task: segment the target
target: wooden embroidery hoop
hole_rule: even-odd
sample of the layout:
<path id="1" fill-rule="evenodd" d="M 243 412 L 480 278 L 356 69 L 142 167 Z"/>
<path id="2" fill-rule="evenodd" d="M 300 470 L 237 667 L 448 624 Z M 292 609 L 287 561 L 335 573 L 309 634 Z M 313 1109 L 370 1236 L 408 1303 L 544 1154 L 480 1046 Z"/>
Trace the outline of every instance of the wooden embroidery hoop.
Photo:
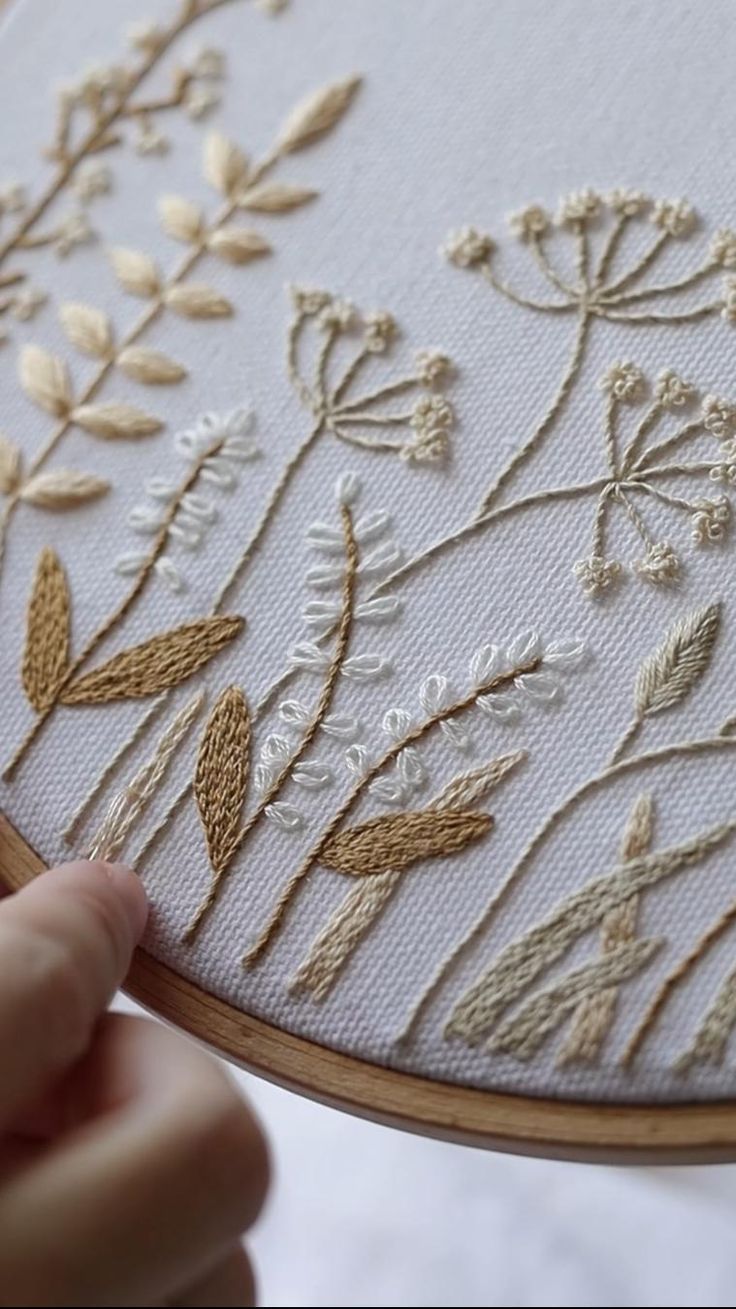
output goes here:
<path id="1" fill-rule="evenodd" d="M 373 1065 L 294 1036 L 242 1012 L 191 983 L 140 950 L 124 988 L 134 1000 L 246 1070 L 320 1102 L 390 1126 L 467 1145 L 532 1156 L 601 1163 L 676 1164 L 736 1162 L 736 1102 L 669 1105 L 632 1105 L 594 1104 L 499 1094 L 437 1082 Z M 42 859 L 0 813 L 0 883 L 15 891 L 44 869 Z"/>

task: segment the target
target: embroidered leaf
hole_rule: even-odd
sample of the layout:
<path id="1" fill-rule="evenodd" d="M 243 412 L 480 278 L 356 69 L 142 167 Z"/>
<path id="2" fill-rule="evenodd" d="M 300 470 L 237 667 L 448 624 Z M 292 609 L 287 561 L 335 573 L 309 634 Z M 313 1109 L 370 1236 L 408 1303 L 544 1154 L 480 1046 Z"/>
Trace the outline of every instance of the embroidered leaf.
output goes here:
<path id="1" fill-rule="evenodd" d="M 456 775 L 430 804 L 430 808 L 438 810 L 451 810 L 466 808 L 482 799 L 512 771 L 528 757 L 525 750 L 498 757 L 477 769 Z"/>
<path id="2" fill-rule="evenodd" d="M 62 360 L 37 346 L 31 344 L 24 347 L 21 353 L 19 370 L 21 385 L 28 395 L 36 404 L 54 417 L 65 417 L 72 403 L 72 395 L 66 366 Z"/>
<path id="3" fill-rule="evenodd" d="M 117 357 L 117 365 L 125 374 L 134 380 L 149 385 L 171 384 L 181 380 L 187 376 L 187 370 L 182 365 L 159 351 L 137 346 L 131 346 L 124 349 Z"/>
<path id="4" fill-rule="evenodd" d="M 199 749 L 194 782 L 194 794 L 206 841 L 211 867 L 217 875 L 224 871 L 235 853 L 242 810 L 245 799 L 249 772 L 251 727 L 247 703 L 241 689 L 231 685 L 220 695 L 209 717 Z"/>
<path id="5" fill-rule="evenodd" d="M 269 243 L 256 232 L 252 230 L 235 226 L 224 226 L 211 234 L 207 241 L 207 248 L 215 254 L 233 264 L 242 264 L 271 252 L 272 248 Z"/>
<path id="6" fill-rule="evenodd" d="M 59 315 L 62 326 L 70 342 L 81 352 L 94 358 L 105 358 L 111 351 L 113 339 L 110 320 L 103 312 L 95 308 L 77 303 L 69 303 L 61 306 Z"/>
<path id="7" fill-rule="evenodd" d="M 210 132 L 206 138 L 204 150 L 204 174 L 207 181 L 224 196 L 230 197 L 247 182 L 248 162 L 246 156 L 239 147 L 218 132 Z"/>
<path id="8" fill-rule="evenodd" d="M 720 603 L 695 611 L 676 622 L 668 633 L 661 647 L 644 661 L 638 673 L 635 688 L 635 703 L 637 714 L 641 717 L 652 715 L 676 704 L 685 698 L 701 679 L 709 665 L 720 622 Z"/>
<path id="9" fill-rule="evenodd" d="M 20 478 L 22 466 L 22 458 L 20 450 L 6 437 L 0 433 L 0 493 L 7 494 L 12 492 L 17 488 Z"/>
<path id="10" fill-rule="evenodd" d="M 494 823 L 491 815 L 464 810 L 435 812 L 428 810 L 379 817 L 335 835 L 329 841 L 319 857 L 323 865 L 342 873 L 360 877 L 380 874 L 390 870 L 398 871 L 427 858 L 443 856 L 459 851 L 488 832 Z"/>
<path id="11" fill-rule="evenodd" d="M 165 195 L 158 201 L 158 210 L 163 229 L 171 238 L 187 243 L 195 243 L 200 239 L 203 228 L 202 212 L 194 203 L 177 196 Z"/>
<path id="12" fill-rule="evenodd" d="M 318 196 L 318 192 L 309 188 L 276 183 L 265 183 L 249 189 L 241 197 L 239 203 L 242 208 L 256 212 L 277 213 L 287 212 L 309 202 Z"/>
<path id="13" fill-rule="evenodd" d="M 166 292 L 165 298 L 168 306 L 174 311 L 185 317 L 198 319 L 230 316 L 234 310 L 231 302 L 210 287 L 203 284 L 188 283 L 171 287 Z"/>
<path id="14" fill-rule="evenodd" d="M 64 570 L 55 552 L 48 547 L 43 549 L 39 558 L 28 609 L 25 646 L 21 672 L 23 689 L 32 707 L 40 714 L 51 705 L 67 670 L 69 654 L 71 604 Z"/>
<path id="15" fill-rule="evenodd" d="M 319 90 L 298 104 L 288 117 L 278 138 L 276 150 L 281 154 L 294 152 L 313 142 L 333 128 L 347 110 L 361 83 L 360 77 L 354 77 Z"/>
<path id="16" fill-rule="evenodd" d="M 84 675 L 65 688 L 60 700 L 65 704 L 97 704 L 124 698 L 139 698 L 154 694 L 183 682 L 228 645 L 242 629 L 244 621 L 241 617 L 213 617 L 187 623 L 123 651 L 98 668 Z"/>
<path id="17" fill-rule="evenodd" d="M 74 409 L 72 416 L 75 422 L 86 431 L 103 439 L 125 439 L 138 438 L 153 434 L 164 426 L 159 419 L 131 405 L 114 403 L 82 405 Z"/>
<path id="18" fill-rule="evenodd" d="M 121 286 L 130 293 L 146 298 L 156 297 L 160 290 L 160 281 L 158 271 L 154 262 L 150 257 L 142 253 L 123 248 L 114 248 L 109 252 L 114 271 Z"/>
<path id="19" fill-rule="evenodd" d="M 109 483 L 95 476 L 74 470 L 60 470 L 38 473 L 24 484 L 20 493 L 20 500 L 42 508 L 58 510 L 67 509 L 100 497 L 109 490 Z"/>

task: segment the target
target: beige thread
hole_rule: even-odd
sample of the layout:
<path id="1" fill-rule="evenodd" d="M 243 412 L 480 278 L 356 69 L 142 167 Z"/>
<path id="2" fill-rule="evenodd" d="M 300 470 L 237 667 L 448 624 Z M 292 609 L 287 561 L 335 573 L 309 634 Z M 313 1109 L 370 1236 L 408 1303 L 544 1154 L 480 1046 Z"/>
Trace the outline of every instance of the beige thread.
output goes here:
<path id="1" fill-rule="evenodd" d="M 677 1071 L 686 1074 L 695 1064 L 704 1065 L 719 1066 L 723 1063 L 729 1038 L 736 1020 L 736 968 L 727 974 L 711 1006 L 702 1021 L 690 1046 L 677 1060 L 674 1066 Z M 728 919 L 731 923 L 736 917 L 736 906 L 732 906 Z"/>
<path id="2" fill-rule="evenodd" d="M 192 726 L 204 703 L 204 692 L 199 692 L 175 715 L 158 741 L 153 754 L 137 771 L 131 780 L 109 805 L 103 820 L 92 839 L 87 854 L 87 858 L 114 861 L 122 850 L 127 836 L 162 783 L 171 760 Z"/>
<path id="3" fill-rule="evenodd" d="M 618 988 L 613 985 L 595 991 L 580 1002 L 574 1012 L 569 1033 L 558 1058 L 558 1065 L 580 1062 L 591 1064 L 597 1062 L 603 1042 L 612 1025 L 618 998 Z M 644 792 L 634 803 L 628 819 L 621 847 L 621 858 L 624 863 L 651 850 L 653 815 L 652 797 Z M 634 940 L 638 910 L 638 899 L 633 897 L 614 910 L 603 921 L 601 927 L 601 952 L 605 956 Z"/>

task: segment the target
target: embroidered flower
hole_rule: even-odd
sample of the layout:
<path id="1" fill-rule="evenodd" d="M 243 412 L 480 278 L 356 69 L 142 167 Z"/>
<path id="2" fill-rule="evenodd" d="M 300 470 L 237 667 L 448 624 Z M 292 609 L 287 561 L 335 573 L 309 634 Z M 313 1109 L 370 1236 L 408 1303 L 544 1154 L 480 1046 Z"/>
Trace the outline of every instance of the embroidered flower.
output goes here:
<path id="1" fill-rule="evenodd" d="M 728 228 L 721 228 L 714 233 L 709 246 L 709 253 L 712 260 L 725 268 L 730 269 L 736 268 L 736 232 Z"/>
<path id="2" fill-rule="evenodd" d="M 203 47 L 196 54 L 191 65 L 191 71 L 197 77 L 207 80 L 221 80 L 226 74 L 226 58 L 224 53 L 221 49 L 212 47 Z"/>
<path id="3" fill-rule="evenodd" d="M 352 303 L 345 299 L 330 299 L 318 315 L 318 327 L 325 331 L 345 332 L 356 324 L 356 311 Z"/>
<path id="4" fill-rule="evenodd" d="M 111 170 L 104 164 L 97 161 L 87 161 L 80 164 L 74 176 L 72 187 L 75 193 L 82 202 L 89 202 L 99 196 L 107 193 L 111 190 L 112 180 Z"/>
<path id="5" fill-rule="evenodd" d="M 399 454 L 400 459 L 409 463 L 435 463 L 440 462 L 446 458 L 450 449 L 450 442 L 446 431 L 439 429 L 435 429 L 419 433 L 413 440 L 402 447 Z"/>
<path id="6" fill-rule="evenodd" d="M 186 92 L 184 102 L 187 114 L 193 120 L 198 120 L 204 117 L 221 103 L 221 96 L 216 90 L 205 86 L 192 86 Z"/>
<path id="7" fill-rule="evenodd" d="M 730 522 L 731 512 L 730 501 L 723 495 L 715 500 L 700 500 L 695 502 L 694 506 L 695 512 L 691 515 L 692 533 L 692 538 L 695 544 L 704 545 L 721 541 L 725 536 Z"/>
<path id="8" fill-rule="evenodd" d="M 417 373 L 417 381 L 426 386 L 432 386 L 445 381 L 452 369 L 452 363 L 448 356 L 439 351 L 433 350 L 420 350 L 415 357 L 415 362 Z"/>
<path id="9" fill-rule="evenodd" d="M 479 232 L 474 226 L 466 226 L 458 231 L 450 234 L 440 251 L 450 262 L 461 268 L 468 268 L 486 262 L 495 248 L 494 243 L 489 235 Z"/>
<path id="10" fill-rule="evenodd" d="M 392 315 L 384 311 L 377 311 L 366 314 L 364 318 L 365 334 L 364 342 L 367 349 L 373 353 L 384 353 L 398 334 L 398 328 L 395 320 Z"/>
<path id="11" fill-rule="evenodd" d="M 46 294 L 38 288 L 32 285 L 26 285 L 14 294 L 10 307 L 10 311 L 15 319 L 19 321 L 30 321 L 38 311 L 46 302 L 48 298 Z"/>
<path id="12" fill-rule="evenodd" d="M 557 221 L 562 225 L 569 226 L 594 219 L 600 214 L 602 202 L 600 197 L 593 189 L 587 188 L 569 194 L 561 199 L 557 217 Z"/>
<path id="13" fill-rule="evenodd" d="M 694 227 L 696 222 L 696 216 L 694 208 L 686 201 L 681 199 L 662 199 L 654 202 L 651 218 L 652 223 L 663 231 L 674 237 L 680 237 L 688 235 Z"/>
<path id="14" fill-rule="evenodd" d="M 444 397 L 430 395 L 422 397 L 415 403 L 410 421 L 412 427 L 422 433 L 434 432 L 438 430 L 446 431 L 452 426 L 454 415 L 452 407 Z"/>
<path id="15" fill-rule="evenodd" d="M 578 579 L 585 594 L 593 597 L 598 595 L 616 583 L 622 572 L 621 565 L 616 561 L 606 561 L 602 556 L 591 556 L 590 558 L 576 562 L 573 567 L 573 573 Z"/>
<path id="16" fill-rule="evenodd" d="M 518 239 L 524 242 L 529 242 L 543 235 L 548 230 L 550 223 L 550 218 L 546 210 L 538 204 L 532 204 L 523 209 L 510 214 L 508 220 L 510 230 Z"/>
<path id="17" fill-rule="evenodd" d="M 736 322 L 736 278 L 732 277 L 728 277 L 724 279 L 723 288 L 724 299 L 721 314 L 722 317 L 729 321 Z"/>
<path id="18" fill-rule="evenodd" d="M 654 394 L 656 399 L 662 407 L 669 410 L 681 407 L 697 397 L 697 390 L 693 384 L 681 378 L 671 370 L 665 370 L 658 375 L 654 388 Z"/>
<path id="19" fill-rule="evenodd" d="M 289 291 L 294 308 L 298 313 L 313 317 L 318 314 L 330 304 L 332 297 L 328 292 L 312 288 L 306 288 L 290 285 Z"/>
<path id="20" fill-rule="evenodd" d="M 720 441 L 724 441 L 734 434 L 736 430 L 736 411 L 732 405 L 725 400 L 710 394 L 703 397 L 702 418 L 705 428 Z"/>
<path id="21" fill-rule="evenodd" d="M 638 575 L 656 584 L 671 584 L 677 582 L 680 576 L 680 563 L 670 544 L 666 542 L 652 544 L 647 551 L 644 559 L 635 561 L 633 565 L 634 569 Z"/>
<path id="22" fill-rule="evenodd" d="M 644 212 L 651 205 L 651 199 L 641 191 L 629 188 L 615 188 L 607 197 L 609 206 L 614 213 L 621 217 L 635 217 Z"/>
<path id="23" fill-rule="evenodd" d="M 66 257 L 76 247 L 94 240 L 96 235 L 86 214 L 82 211 L 76 211 L 67 215 L 58 226 L 54 240 L 54 248 L 59 256 Z"/>
<path id="24" fill-rule="evenodd" d="M 600 389 L 610 392 L 616 399 L 626 402 L 635 402 L 642 398 L 645 390 L 645 385 L 643 373 L 637 366 L 630 362 L 622 362 L 618 361 L 611 365 L 599 382 Z"/>
<path id="25" fill-rule="evenodd" d="M 159 156 L 167 153 L 170 147 L 170 140 L 150 122 L 140 122 L 138 134 L 134 146 L 136 153 L 142 156 Z"/>
<path id="26" fill-rule="evenodd" d="M 25 189 L 18 181 L 12 181 L 4 184 L 0 191 L 0 213 L 17 213 L 23 210 L 26 206 L 27 201 Z"/>

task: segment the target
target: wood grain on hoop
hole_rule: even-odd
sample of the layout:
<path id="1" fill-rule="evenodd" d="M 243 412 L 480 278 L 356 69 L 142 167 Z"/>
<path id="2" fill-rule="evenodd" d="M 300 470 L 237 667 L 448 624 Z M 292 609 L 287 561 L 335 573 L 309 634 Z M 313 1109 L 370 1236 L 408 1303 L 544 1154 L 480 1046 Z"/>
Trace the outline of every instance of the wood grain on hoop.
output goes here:
<path id="1" fill-rule="evenodd" d="M 535 1156 L 604 1163 L 678 1163 L 736 1161 L 736 1102 L 666 1106 L 644 1105 L 597 1105 L 491 1093 L 437 1082 L 379 1067 L 304 1040 L 247 1015 L 194 985 L 146 954 L 139 951 L 125 989 L 135 1000 L 248 1070 L 309 1097 L 384 1124 L 474 1146 Z M 0 814 L 0 882 L 13 891 L 20 888 L 45 866 L 12 825 Z"/>

